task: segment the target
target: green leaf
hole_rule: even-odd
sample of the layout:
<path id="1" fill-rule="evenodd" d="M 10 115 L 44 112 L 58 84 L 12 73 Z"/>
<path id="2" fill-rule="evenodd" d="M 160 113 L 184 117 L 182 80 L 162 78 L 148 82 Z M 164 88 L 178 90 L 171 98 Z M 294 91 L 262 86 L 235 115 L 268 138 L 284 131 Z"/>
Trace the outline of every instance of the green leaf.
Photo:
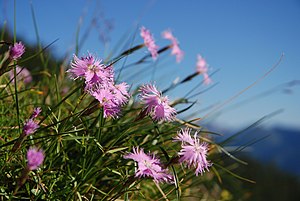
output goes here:
<path id="1" fill-rule="evenodd" d="M 106 151 L 106 153 L 110 153 L 110 154 L 121 151 L 129 148 L 127 147 L 119 147 L 121 148 L 117 148 Z"/>

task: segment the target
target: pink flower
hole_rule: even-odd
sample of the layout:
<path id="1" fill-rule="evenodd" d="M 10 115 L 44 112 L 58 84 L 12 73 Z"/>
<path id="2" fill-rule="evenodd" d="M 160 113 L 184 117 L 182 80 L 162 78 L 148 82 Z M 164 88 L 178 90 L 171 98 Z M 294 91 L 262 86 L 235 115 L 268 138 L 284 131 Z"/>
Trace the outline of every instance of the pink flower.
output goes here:
<path id="1" fill-rule="evenodd" d="M 26 84 L 30 83 L 32 81 L 32 77 L 29 71 L 25 68 L 18 66 L 16 66 L 16 73 L 17 81 L 22 81 Z M 14 83 L 14 69 L 13 69 L 9 71 L 9 75 L 11 80 L 12 80 L 12 83 Z"/>
<path id="2" fill-rule="evenodd" d="M 144 27 L 142 27 L 141 30 L 140 34 L 143 39 L 144 39 L 144 43 L 147 47 L 152 56 L 153 59 L 156 60 L 158 56 L 158 46 L 156 45 L 153 37 L 149 30 Z"/>
<path id="3" fill-rule="evenodd" d="M 165 30 L 167 31 L 162 32 L 162 37 L 164 38 L 172 41 L 172 43 L 175 42 L 173 43 L 177 43 L 177 39 L 175 38 L 170 30 Z"/>
<path id="4" fill-rule="evenodd" d="M 119 118 L 119 115 L 121 111 L 121 107 L 118 105 L 111 105 L 106 103 L 106 104 L 103 105 L 104 117 L 106 118 L 110 117 L 115 118 Z"/>
<path id="5" fill-rule="evenodd" d="M 168 174 L 167 169 L 163 169 L 161 166 L 160 159 L 156 158 L 154 154 L 150 155 L 149 154 L 145 154 L 143 149 L 139 149 L 137 146 L 136 150 L 133 146 L 133 153 L 130 153 L 124 156 L 125 159 L 131 159 L 137 162 L 138 167 L 137 168 L 135 172 L 135 177 L 140 177 L 138 178 L 147 177 L 151 177 L 153 178 L 155 182 L 171 182 L 174 180 L 172 176 L 173 175 Z"/>
<path id="6" fill-rule="evenodd" d="M 170 30 L 167 30 L 162 33 L 163 38 L 170 40 L 172 43 L 172 50 L 171 54 L 176 56 L 176 62 L 178 63 L 182 61 L 184 54 L 184 52 L 180 49 L 178 40 L 175 38 Z"/>
<path id="7" fill-rule="evenodd" d="M 176 56 L 176 62 L 179 63 L 182 61 L 184 54 L 184 52 L 180 49 L 178 44 L 173 44 L 173 48 L 171 54 Z"/>
<path id="8" fill-rule="evenodd" d="M 113 92 L 116 99 L 119 105 L 123 105 L 128 102 L 128 99 L 130 95 L 129 96 L 128 89 L 128 84 L 124 82 L 119 84 L 118 84 L 114 86 Z"/>
<path id="9" fill-rule="evenodd" d="M 26 135 L 29 135 L 35 133 L 36 131 L 39 127 L 40 126 L 36 123 L 35 123 L 33 119 L 29 119 L 29 121 L 28 119 L 24 125 L 23 129 L 23 133 Z"/>
<path id="10" fill-rule="evenodd" d="M 34 110 L 30 118 L 33 119 L 35 119 L 42 111 L 43 110 L 39 107 L 35 108 L 34 109 Z"/>
<path id="11" fill-rule="evenodd" d="M 112 102 L 112 104 L 116 104 L 114 103 L 113 102 L 114 96 L 111 90 L 111 86 L 104 86 L 98 85 L 97 88 L 92 91 L 91 90 L 91 95 L 93 95 L 102 105 L 108 102 Z"/>
<path id="12" fill-rule="evenodd" d="M 84 78 L 85 82 L 87 86 L 91 86 L 96 83 L 109 80 L 113 78 L 113 73 L 110 67 L 106 67 L 105 65 L 101 63 L 102 61 L 95 58 L 93 55 L 89 54 L 87 57 L 79 58 L 75 55 L 74 54 L 73 60 L 71 64 L 71 68 L 66 72 L 70 72 L 70 77 L 74 79 L 80 78 Z"/>
<path id="13" fill-rule="evenodd" d="M 197 177 L 199 173 L 202 175 L 206 168 L 209 172 L 209 168 L 212 164 L 208 161 L 207 160 L 208 144 L 205 142 L 200 142 L 199 138 L 197 138 L 197 132 L 195 132 L 193 139 L 190 134 L 190 129 L 186 128 L 185 130 L 181 129 L 181 131 L 177 133 L 177 136 L 173 139 L 176 141 L 181 141 L 182 143 L 180 152 L 178 153 L 180 157 L 179 162 L 183 163 L 183 162 L 187 164 L 188 167 L 194 166 L 196 169 L 195 173 Z"/>
<path id="14" fill-rule="evenodd" d="M 34 170 L 38 168 L 43 162 L 44 158 L 44 154 L 42 150 L 38 150 L 37 148 L 30 148 L 27 152 L 27 159 L 28 161 L 27 166 L 29 170 Z"/>
<path id="15" fill-rule="evenodd" d="M 79 58 L 75 55 L 73 55 L 73 61 L 71 63 L 71 69 L 70 69 L 66 72 L 70 73 L 70 77 L 74 79 L 74 80 L 78 78 L 83 78 L 85 75 L 85 71 L 86 73 L 88 66 L 87 68 L 87 64 L 84 58 Z"/>
<path id="16" fill-rule="evenodd" d="M 176 112 L 176 110 L 169 105 L 169 100 L 167 96 L 162 96 L 161 92 L 158 91 L 154 85 L 152 85 L 148 84 L 141 87 L 140 88 L 141 94 L 140 96 L 142 101 L 145 105 L 145 108 L 146 114 L 150 115 L 153 119 L 157 121 L 161 120 L 166 121 L 171 121 L 175 118 Z"/>
<path id="17" fill-rule="evenodd" d="M 126 83 L 122 83 L 117 85 L 113 85 L 112 83 L 107 83 L 106 85 L 104 84 L 99 84 L 96 86 L 90 91 L 91 95 L 95 97 L 100 103 L 103 107 L 104 111 L 104 117 L 118 117 L 118 115 L 120 111 L 121 106 L 127 103 L 129 95 L 127 91 L 127 87 L 128 87 Z"/>
<path id="18" fill-rule="evenodd" d="M 108 86 L 103 87 L 105 86 L 98 85 L 97 88 L 90 92 L 92 96 L 94 96 L 100 103 L 103 108 L 104 112 L 104 117 L 117 117 L 119 110 L 120 112 L 119 106 L 116 101 L 115 98 L 114 94 L 112 92 L 111 88 Z"/>
<path id="19" fill-rule="evenodd" d="M 203 74 L 204 79 L 204 83 L 206 84 L 210 84 L 212 81 L 209 76 L 207 72 L 208 70 L 208 65 L 206 61 L 202 56 L 198 54 L 197 57 L 196 72 L 199 74 Z"/>
<path id="20" fill-rule="evenodd" d="M 14 60 L 18 60 L 20 57 L 21 59 L 21 57 L 25 51 L 25 46 L 21 43 L 23 42 L 18 42 L 20 43 L 15 43 L 14 45 L 9 47 L 9 55 L 10 59 Z"/>

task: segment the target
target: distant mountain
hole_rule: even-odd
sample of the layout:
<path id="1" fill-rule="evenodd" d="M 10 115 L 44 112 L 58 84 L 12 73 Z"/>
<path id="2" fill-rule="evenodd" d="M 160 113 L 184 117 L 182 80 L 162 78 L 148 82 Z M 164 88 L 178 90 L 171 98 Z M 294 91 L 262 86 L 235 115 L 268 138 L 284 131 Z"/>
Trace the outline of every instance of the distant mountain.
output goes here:
<path id="1" fill-rule="evenodd" d="M 300 177 L 300 129 L 290 128 L 283 126 L 276 126 L 269 128 L 264 128 L 263 126 L 255 127 L 254 128 L 248 129 L 224 145 L 229 149 L 233 151 L 236 147 L 250 143 L 251 141 L 255 141 L 264 138 L 248 147 L 243 152 L 257 160 L 263 163 L 268 164 L 273 164 L 277 166 L 282 170 L 296 175 Z M 224 136 L 215 138 L 217 141 L 221 142 L 238 132 L 229 128 L 221 128 L 217 126 L 212 125 L 208 125 L 209 130 L 224 134 Z"/>

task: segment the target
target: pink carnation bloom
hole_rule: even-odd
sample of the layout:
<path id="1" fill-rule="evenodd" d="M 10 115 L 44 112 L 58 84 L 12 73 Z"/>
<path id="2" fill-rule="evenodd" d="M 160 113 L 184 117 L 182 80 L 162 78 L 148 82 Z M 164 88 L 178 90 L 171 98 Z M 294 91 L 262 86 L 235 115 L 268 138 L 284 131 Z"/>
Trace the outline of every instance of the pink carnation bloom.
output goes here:
<path id="1" fill-rule="evenodd" d="M 98 82 L 105 81 L 109 79 L 112 79 L 113 76 L 111 68 L 106 68 L 105 64 L 101 64 L 101 60 L 96 59 L 93 55 L 89 54 L 87 57 L 79 58 L 75 55 L 71 64 L 71 68 L 66 72 L 70 72 L 70 77 L 74 79 L 80 78 L 84 78 L 87 86 L 92 86 L 92 85 L 97 83 Z"/>
<path id="2" fill-rule="evenodd" d="M 118 85 L 114 85 L 111 83 L 109 83 L 105 85 L 97 85 L 91 92 L 90 90 L 91 95 L 95 97 L 100 103 L 103 107 L 104 113 L 104 117 L 118 117 L 118 115 L 120 111 L 121 106 L 127 103 L 129 95 L 127 91 L 127 87 L 128 87 L 126 83 L 122 83 Z"/>
<path id="3" fill-rule="evenodd" d="M 32 81 L 32 77 L 29 71 L 25 68 L 18 66 L 16 66 L 16 73 L 17 81 L 22 81 L 26 84 L 30 83 Z M 9 76 L 12 81 L 13 84 L 14 82 L 14 69 L 13 69 L 9 71 Z"/>
<path id="4" fill-rule="evenodd" d="M 197 73 L 202 74 L 203 74 L 204 79 L 204 83 L 206 84 L 210 84 L 212 81 L 209 76 L 207 72 L 208 72 L 208 65 L 206 61 L 202 56 L 198 54 L 197 56 L 197 60 L 196 69 Z"/>
<path id="5" fill-rule="evenodd" d="M 21 43 L 23 42 L 18 42 L 20 43 L 15 43 L 14 45 L 9 47 L 9 55 L 10 59 L 14 60 L 18 60 L 20 57 L 21 59 L 21 57 L 25 51 L 25 46 Z"/>
<path id="6" fill-rule="evenodd" d="M 144 39 L 144 43 L 147 47 L 152 56 L 153 59 L 156 60 L 158 56 L 158 48 L 160 48 L 156 45 L 153 37 L 149 30 L 144 27 L 142 27 L 141 30 L 140 34 L 143 39 Z"/>
<path id="7" fill-rule="evenodd" d="M 195 173 L 197 177 L 200 172 L 201 176 L 205 170 L 210 170 L 208 169 L 212 164 L 208 161 L 207 160 L 208 144 L 205 142 L 200 142 L 199 138 L 197 138 L 197 132 L 195 132 L 193 139 L 190 134 L 190 129 L 186 128 L 185 130 L 182 129 L 177 135 L 174 139 L 176 141 L 181 141 L 182 143 L 180 152 L 178 153 L 180 157 L 179 162 L 184 163 L 182 162 L 187 163 L 188 167 L 194 166 L 196 169 Z"/>
<path id="8" fill-rule="evenodd" d="M 170 30 L 167 30 L 162 33 L 163 38 L 170 40 L 172 43 L 172 50 L 171 54 L 176 56 L 176 62 L 178 63 L 182 61 L 184 54 L 184 52 L 180 49 L 178 40 L 175 38 Z"/>
<path id="9" fill-rule="evenodd" d="M 29 119 L 29 121 L 28 119 L 24 125 L 23 129 L 23 133 L 26 135 L 29 135 L 35 133 L 36 131 L 39 127 L 40 126 L 36 123 L 35 123 L 33 119 Z"/>
<path id="10" fill-rule="evenodd" d="M 93 90 L 91 93 L 91 95 L 95 97 L 100 103 L 103 108 L 105 118 L 110 117 L 118 117 L 118 113 L 120 112 L 120 107 L 117 103 L 114 95 L 109 87 L 104 87 L 98 86 L 97 89 Z"/>
<path id="11" fill-rule="evenodd" d="M 114 87 L 113 92 L 116 99 L 119 105 L 123 105 L 128 102 L 128 99 L 130 95 L 129 96 L 128 89 L 128 84 L 124 82 L 116 85 L 114 85 Z"/>
<path id="12" fill-rule="evenodd" d="M 150 115 L 153 119 L 157 121 L 161 120 L 166 121 L 170 121 L 174 120 L 176 114 L 176 110 L 169 105 L 169 100 L 167 96 L 162 96 L 161 92 L 158 91 L 154 85 L 153 85 L 147 84 L 149 85 L 145 85 L 140 88 L 141 93 L 140 97 L 143 102 L 146 106 L 145 107 L 146 114 Z"/>
<path id="13" fill-rule="evenodd" d="M 137 149 L 133 148 L 133 153 L 130 153 L 124 156 L 125 159 L 131 159 L 137 162 L 138 167 L 137 168 L 135 172 L 135 177 L 139 177 L 140 178 L 145 177 L 149 177 L 153 178 L 155 182 L 171 182 L 174 180 L 172 176 L 173 175 L 168 174 L 167 169 L 163 169 L 161 166 L 160 160 L 153 155 L 145 154 L 143 149 L 138 150 L 138 146 Z"/>
<path id="14" fill-rule="evenodd" d="M 104 117 L 106 118 L 110 117 L 115 118 L 119 118 L 119 115 L 121 111 L 121 107 L 119 105 L 115 105 L 105 104 L 103 106 L 104 113 Z"/>
<path id="15" fill-rule="evenodd" d="M 37 148 L 30 148 L 27 152 L 27 159 L 28 161 L 27 166 L 29 170 L 34 170 L 38 168 L 43 162 L 44 158 L 44 154 L 42 150 L 38 150 Z"/>

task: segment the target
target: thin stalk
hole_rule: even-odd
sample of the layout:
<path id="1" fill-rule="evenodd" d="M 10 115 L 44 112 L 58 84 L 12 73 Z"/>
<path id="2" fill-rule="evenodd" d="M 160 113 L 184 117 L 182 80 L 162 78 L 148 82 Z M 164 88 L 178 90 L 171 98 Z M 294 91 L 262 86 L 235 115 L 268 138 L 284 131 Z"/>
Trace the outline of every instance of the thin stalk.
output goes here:
<path id="1" fill-rule="evenodd" d="M 201 119 L 205 119 L 214 113 L 218 111 L 226 105 L 227 105 L 237 98 L 241 95 L 243 94 L 251 88 L 253 87 L 263 80 L 277 68 L 281 62 L 284 56 L 283 52 L 279 60 L 265 73 L 260 77 L 257 79 L 252 83 L 237 93 L 233 96 L 229 98 L 222 103 L 217 106 L 214 108 Z"/>
<path id="2" fill-rule="evenodd" d="M 195 90 L 200 86 L 204 84 L 204 80 L 198 85 L 197 85 L 188 92 L 184 97 L 185 99 L 187 97 Z M 220 70 L 219 69 L 215 71 L 208 76 L 211 77 L 216 73 Z M 181 84 L 187 81 L 192 80 L 190 79 L 188 80 L 184 80 L 179 83 L 180 84 Z M 201 75 L 199 74 L 194 74 L 197 75 Z"/>
<path id="3" fill-rule="evenodd" d="M 80 27 L 81 23 L 79 23 L 76 31 L 76 35 L 75 50 L 75 55 L 78 55 L 79 49 L 79 39 Z"/>
<path id="4" fill-rule="evenodd" d="M 165 200 L 168 201 L 169 201 L 167 197 L 160 187 L 158 183 L 154 181 L 155 184 L 158 189 L 162 195 Z"/>
<path id="5" fill-rule="evenodd" d="M 55 112 L 58 107 L 63 103 L 71 96 L 79 89 L 81 88 L 81 85 L 80 85 L 77 87 L 66 96 L 61 100 L 58 104 L 51 108 L 50 109 L 45 116 L 39 123 L 40 124 L 42 124 L 49 115 L 53 112 Z"/>
<path id="6" fill-rule="evenodd" d="M 127 57 L 126 57 L 120 70 L 117 76 L 116 80 L 119 80 L 120 77 L 124 66 L 125 66 L 125 64 L 127 61 Z M 133 43 L 137 33 L 137 31 L 135 31 L 135 33 L 132 39 L 130 46 L 132 47 Z M 126 55 L 126 56 L 129 54 L 125 53 L 127 54 L 122 53 L 122 55 Z M 141 47 L 137 46 L 140 48 L 144 46 L 143 44 Z M 130 51 L 129 53 L 131 53 Z"/>
<path id="7" fill-rule="evenodd" d="M 3 40 L 4 38 L 5 31 L 7 22 L 5 21 L 4 21 L 2 29 L 1 38 L 0 39 Z"/>
<path id="8" fill-rule="evenodd" d="M 100 110 L 99 115 L 100 126 L 99 126 L 97 134 L 97 139 L 99 143 L 100 141 L 100 140 L 102 133 L 102 128 L 105 122 L 104 113 L 103 106 Z"/>
<path id="9" fill-rule="evenodd" d="M 19 134 L 20 132 L 20 117 L 19 106 L 18 97 L 17 82 L 17 78 L 16 65 L 16 61 L 14 61 L 14 81 L 15 97 L 16 107 L 17 115 L 18 129 Z M 16 43 L 16 0 L 14 0 L 14 43 Z"/>
<path id="10" fill-rule="evenodd" d="M 42 46 L 41 46 L 39 34 L 36 20 L 33 6 L 32 1 L 30 4 L 31 8 L 31 12 L 33 20 L 35 32 L 36 34 L 37 43 L 38 45 L 40 53 L 41 51 L 40 57 L 43 64 L 44 70 L 46 70 L 46 66 L 44 56 L 42 51 L 40 50 L 42 50 Z"/>

